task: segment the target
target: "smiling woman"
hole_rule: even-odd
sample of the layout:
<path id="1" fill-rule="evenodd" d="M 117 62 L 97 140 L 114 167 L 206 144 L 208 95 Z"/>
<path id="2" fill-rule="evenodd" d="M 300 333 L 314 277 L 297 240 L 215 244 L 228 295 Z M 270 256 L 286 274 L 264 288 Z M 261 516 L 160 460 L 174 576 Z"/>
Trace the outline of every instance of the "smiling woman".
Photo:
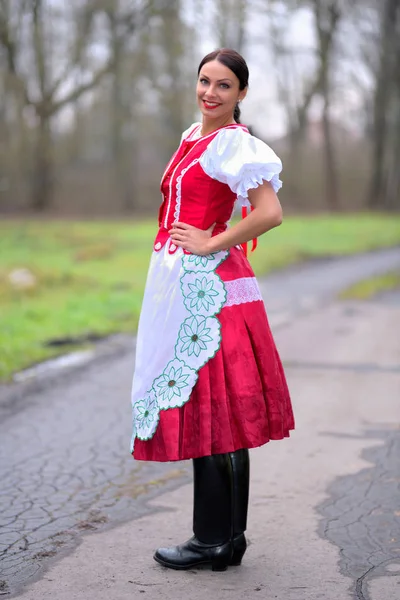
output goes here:
<path id="1" fill-rule="evenodd" d="M 183 133 L 180 145 L 167 167 L 161 181 L 163 200 L 159 213 L 159 230 L 154 245 L 139 324 L 135 370 L 132 391 L 133 425 L 132 452 L 135 459 L 162 461 L 194 459 L 194 537 L 180 546 L 158 549 L 154 557 L 161 565 L 183 570 L 207 562 L 215 570 L 224 570 L 229 565 L 239 565 L 246 550 L 245 535 L 249 486 L 249 449 L 288 436 L 294 425 L 291 403 L 283 369 L 272 337 L 260 291 L 242 245 L 280 224 L 283 214 L 276 193 L 280 188 L 281 162 L 271 148 L 252 136 L 240 120 L 239 102 L 246 97 L 249 75 L 245 60 L 233 50 L 223 49 L 207 55 L 199 66 L 196 93 L 203 123 L 195 123 Z M 240 223 L 228 228 L 236 200 L 249 213 Z"/>

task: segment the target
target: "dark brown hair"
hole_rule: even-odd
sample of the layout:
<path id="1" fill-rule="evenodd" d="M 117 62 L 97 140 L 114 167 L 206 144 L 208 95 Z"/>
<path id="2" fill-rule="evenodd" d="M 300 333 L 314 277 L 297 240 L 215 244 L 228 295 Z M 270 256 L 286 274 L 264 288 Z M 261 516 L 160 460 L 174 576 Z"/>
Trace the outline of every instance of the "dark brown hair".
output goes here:
<path id="1" fill-rule="evenodd" d="M 245 60 L 239 53 L 234 50 L 226 48 L 220 48 L 206 55 L 201 62 L 198 69 L 198 76 L 203 65 L 214 60 L 218 60 L 222 64 L 231 70 L 235 74 L 239 81 L 239 89 L 243 90 L 248 87 L 249 71 Z M 234 118 L 237 123 L 240 123 L 240 110 L 239 105 L 237 102 L 234 112 Z"/>

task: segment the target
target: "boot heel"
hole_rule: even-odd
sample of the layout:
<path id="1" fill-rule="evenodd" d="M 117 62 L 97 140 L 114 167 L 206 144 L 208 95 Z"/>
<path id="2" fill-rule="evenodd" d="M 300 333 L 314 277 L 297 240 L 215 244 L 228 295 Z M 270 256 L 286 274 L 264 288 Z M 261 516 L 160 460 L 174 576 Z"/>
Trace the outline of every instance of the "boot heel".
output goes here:
<path id="1" fill-rule="evenodd" d="M 233 550 L 231 542 L 220 547 L 215 555 L 211 559 L 211 565 L 212 571 L 224 571 L 228 568 L 232 556 Z"/>
<path id="2" fill-rule="evenodd" d="M 239 566 L 241 565 L 243 556 L 244 556 L 245 550 L 240 550 L 242 551 L 235 551 L 229 564 L 231 566 Z"/>
<path id="3" fill-rule="evenodd" d="M 223 559 L 213 559 L 211 563 L 211 567 L 213 572 L 219 572 L 226 571 L 230 562 L 226 560 L 226 558 Z"/>
<path id="4" fill-rule="evenodd" d="M 241 535 L 233 539 L 233 554 L 230 562 L 230 566 L 240 566 L 241 562 L 247 548 L 247 543 L 244 534 Z"/>

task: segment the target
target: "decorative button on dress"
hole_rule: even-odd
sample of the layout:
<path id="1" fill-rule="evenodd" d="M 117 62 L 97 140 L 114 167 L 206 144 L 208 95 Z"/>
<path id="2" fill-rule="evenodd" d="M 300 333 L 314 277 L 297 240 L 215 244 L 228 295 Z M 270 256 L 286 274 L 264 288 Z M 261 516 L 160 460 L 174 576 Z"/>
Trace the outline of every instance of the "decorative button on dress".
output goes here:
<path id="1" fill-rule="evenodd" d="M 260 446 L 269 441 L 288 437 L 294 423 L 290 398 L 281 362 L 272 336 L 258 285 L 243 249 L 239 246 L 205 256 L 192 255 L 173 244 L 168 232 L 175 220 L 206 230 L 214 224 L 213 236 L 227 229 L 236 201 L 249 208 L 248 191 L 269 180 L 276 192 L 280 187 L 281 161 L 267 145 L 252 136 L 244 125 L 230 125 L 199 138 L 201 124 L 195 124 L 184 133 L 179 147 L 167 167 L 161 182 L 163 200 L 159 211 L 159 230 L 154 244 L 139 322 L 132 392 L 133 429 L 131 449 L 134 458 L 140 460 L 167 461 L 183 460 Z"/>

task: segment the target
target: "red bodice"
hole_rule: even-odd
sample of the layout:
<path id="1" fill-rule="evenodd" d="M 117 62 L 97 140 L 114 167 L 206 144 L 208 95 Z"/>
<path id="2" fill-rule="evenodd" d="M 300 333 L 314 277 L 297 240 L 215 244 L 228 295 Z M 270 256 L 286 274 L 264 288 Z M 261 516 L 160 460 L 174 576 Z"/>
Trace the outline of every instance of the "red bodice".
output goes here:
<path id="1" fill-rule="evenodd" d="M 208 229 L 212 224 L 217 223 L 212 234 L 215 235 L 225 230 L 232 214 L 236 196 L 227 185 L 212 178 L 204 172 L 199 161 L 209 144 L 220 131 L 219 129 L 206 136 L 196 139 L 192 139 L 198 128 L 195 128 L 193 132 L 182 142 L 167 167 L 161 181 L 161 189 L 163 200 L 159 212 L 159 230 L 154 245 L 154 251 L 160 251 L 170 237 L 168 233 L 174 221 L 180 221 L 204 230 Z M 169 253 L 174 253 L 177 249 L 175 245 L 171 243 Z M 230 125 L 226 128 L 233 128 L 240 127 L 247 129 L 241 125 Z"/>

